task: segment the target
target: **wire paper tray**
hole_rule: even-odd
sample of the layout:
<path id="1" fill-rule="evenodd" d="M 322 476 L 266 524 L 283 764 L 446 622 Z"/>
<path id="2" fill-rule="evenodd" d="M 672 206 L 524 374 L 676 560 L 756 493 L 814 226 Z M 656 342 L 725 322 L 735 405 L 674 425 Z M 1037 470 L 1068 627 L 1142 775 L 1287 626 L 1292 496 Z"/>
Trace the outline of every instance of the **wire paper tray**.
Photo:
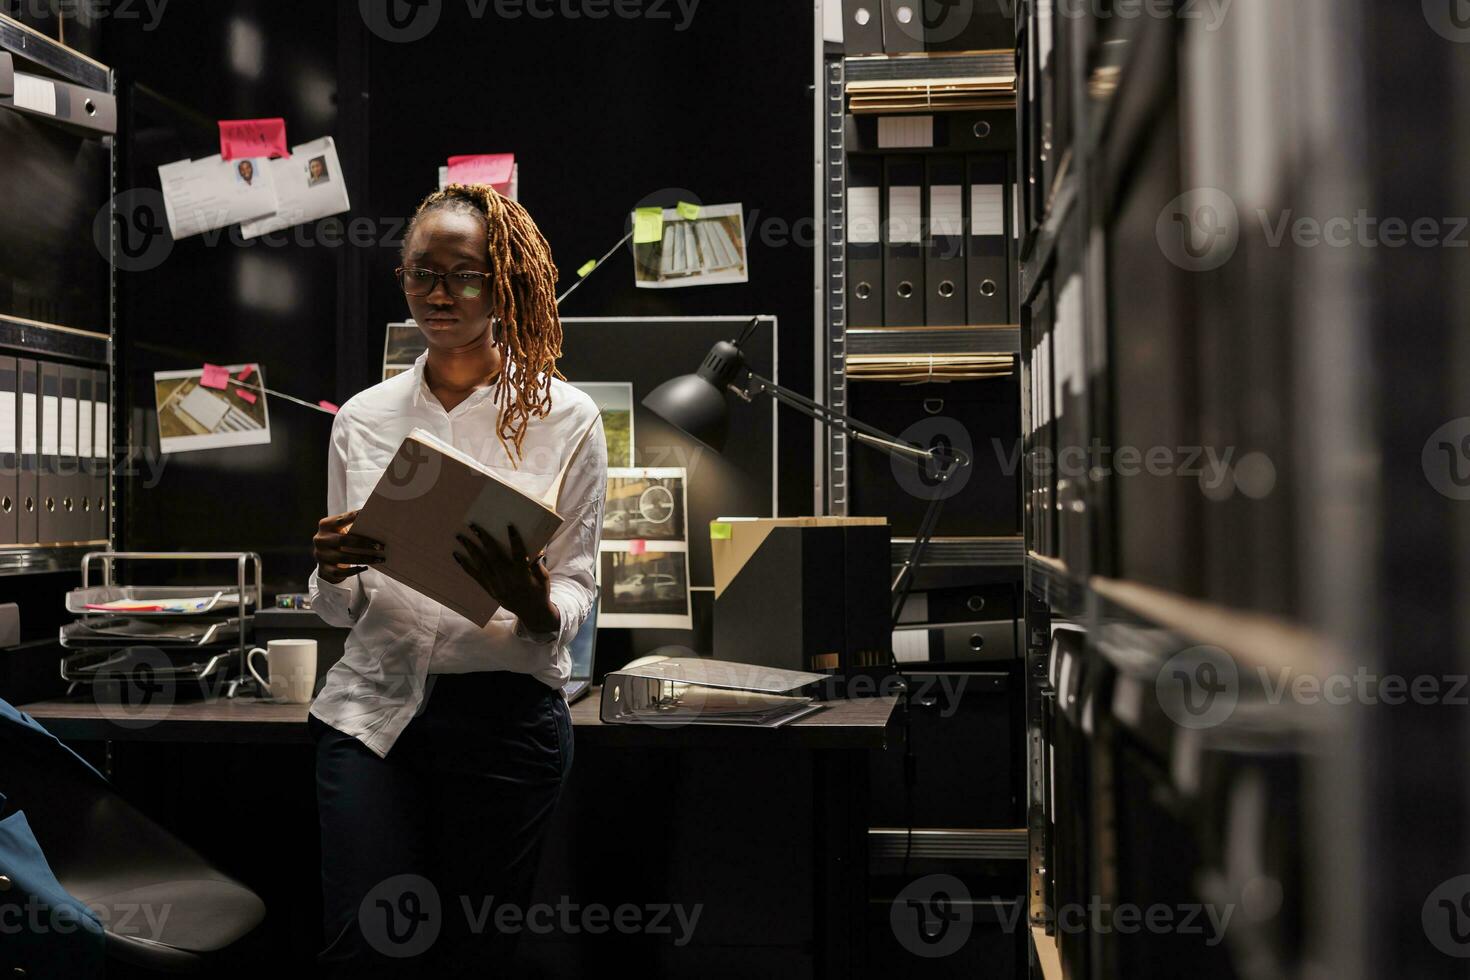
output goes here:
<path id="1" fill-rule="evenodd" d="M 67 612 L 87 616 L 171 617 L 211 615 L 236 612 L 240 605 L 238 588 L 220 589 L 198 586 L 140 586 L 111 584 L 86 587 L 71 590 L 66 597 Z M 185 612 L 129 609 L 115 610 L 86 608 L 116 602 L 155 602 L 162 604 L 177 603 L 186 600 L 202 600 L 202 604 Z M 255 597 L 247 592 L 244 599 L 247 611 L 254 605 Z"/>
<path id="2" fill-rule="evenodd" d="M 185 651 L 166 652 L 152 647 L 136 646 L 106 650 L 91 650 L 62 657 L 60 669 L 62 679 L 74 683 L 93 684 L 134 680 L 145 677 L 150 681 L 190 681 L 201 680 L 228 673 L 234 651 L 220 651 L 209 655 Z"/>
<path id="3" fill-rule="evenodd" d="M 60 641 L 64 648 L 105 645 L 114 647 L 130 642 L 177 646 L 205 647 L 214 644 L 236 644 L 239 639 L 241 622 L 238 618 L 203 621 L 181 618 L 171 621 L 157 617 L 143 618 L 130 616 L 93 616 L 63 625 L 60 629 Z"/>

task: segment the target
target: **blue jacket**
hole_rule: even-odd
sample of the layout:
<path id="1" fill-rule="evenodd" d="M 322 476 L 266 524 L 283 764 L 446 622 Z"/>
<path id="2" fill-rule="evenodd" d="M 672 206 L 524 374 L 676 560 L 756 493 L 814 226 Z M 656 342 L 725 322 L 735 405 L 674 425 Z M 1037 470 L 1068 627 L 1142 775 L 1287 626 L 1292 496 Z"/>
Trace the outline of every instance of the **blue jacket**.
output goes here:
<path id="1" fill-rule="evenodd" d="M 17 967 L 25 969 L 30 977 L 103 977 L 105 939 L 103 926 L 93 911 L 66 892 L 56 878 L 22 810 L 7 814 L 5 755 L 20 751 L 45 760 L 55 768 L 80 767 L 105 785 L 103 775 L 26 714 L 0 698 L 0 875 L 9 882 L 0 881 L 0 975 L 7 976 Z"/>

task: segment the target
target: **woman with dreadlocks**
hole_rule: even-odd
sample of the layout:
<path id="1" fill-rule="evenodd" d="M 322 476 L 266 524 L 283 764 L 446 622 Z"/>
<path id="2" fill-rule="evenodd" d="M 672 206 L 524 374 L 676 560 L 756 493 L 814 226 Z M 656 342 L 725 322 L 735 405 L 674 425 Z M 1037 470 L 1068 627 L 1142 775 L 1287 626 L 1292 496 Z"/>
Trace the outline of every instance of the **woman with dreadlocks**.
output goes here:
<path id="1" fill-rule="evenodd" d="M 316 744 L 326 942 L 318 961 L 331 976 L 493 976 L 507 967 L 526 914 L 543 832 L 573 758 L 572 726 L 561 688 L 571 672 L 568 645 L 591 608 L 606 481 L 606 451 L 601 422 L 593 401 L 560 377 L 561 329 L 555 302 L 556 271 L 547 242 L 525 209 L 486 185 L 452 185 L 422 201 L 408 229 L 396 278 L 428 347 L 412 368 L 349 399 L 334 419 L 329 456 L 328 512 L 315 534 L 311 606 L 329 624 L 350 627 L 344 650 L 310 709 L 309 725 Z M 378 572 L 384 546 L 351 531 L 351 522 L 412 428 L 422 426 L 535 497 L 561 484 L 555 510 L 566 520 L 541 554 L 528 554 L 515 527 L 502 528 L 511 547 L 504 550 L 486 527 L 465 526 L 453 557 L 501 606 L 484 628 Z"/>

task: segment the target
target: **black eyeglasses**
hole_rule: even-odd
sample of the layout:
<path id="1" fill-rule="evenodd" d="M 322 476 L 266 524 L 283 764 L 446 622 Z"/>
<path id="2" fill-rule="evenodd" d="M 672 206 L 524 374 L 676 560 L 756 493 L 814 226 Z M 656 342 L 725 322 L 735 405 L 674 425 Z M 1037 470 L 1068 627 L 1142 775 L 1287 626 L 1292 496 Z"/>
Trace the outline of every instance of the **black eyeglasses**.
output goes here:
<path id="1" fill-rule="evenodd" d="M 430 295 L 442 279 L 450 294 L 457 299 L 477 299 L 485 287 L 485 281 L 493 277 L 493 273 L 473 271 L 463 271 L 448 273 L 439 273 L 420 268 L 400 267 L 395 270 L 395 277 L 406 295 L 420 297 Z"/>

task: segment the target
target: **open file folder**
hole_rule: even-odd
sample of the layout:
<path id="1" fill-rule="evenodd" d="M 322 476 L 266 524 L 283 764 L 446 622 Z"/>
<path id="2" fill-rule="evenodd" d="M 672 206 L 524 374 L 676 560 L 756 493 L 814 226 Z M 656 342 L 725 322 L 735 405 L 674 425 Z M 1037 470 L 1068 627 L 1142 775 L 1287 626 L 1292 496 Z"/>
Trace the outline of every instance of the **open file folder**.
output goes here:
<path id="1" fill-rule="evenodd" d="M 801 691 L 824 680 L 824 675 L 720 660 L 662 658 L 607 674 L 603 681 L 600 714 L 603 723 L 629 723 L 674 726 L 709 724 L 775 728 L 823 707 Z"/>

